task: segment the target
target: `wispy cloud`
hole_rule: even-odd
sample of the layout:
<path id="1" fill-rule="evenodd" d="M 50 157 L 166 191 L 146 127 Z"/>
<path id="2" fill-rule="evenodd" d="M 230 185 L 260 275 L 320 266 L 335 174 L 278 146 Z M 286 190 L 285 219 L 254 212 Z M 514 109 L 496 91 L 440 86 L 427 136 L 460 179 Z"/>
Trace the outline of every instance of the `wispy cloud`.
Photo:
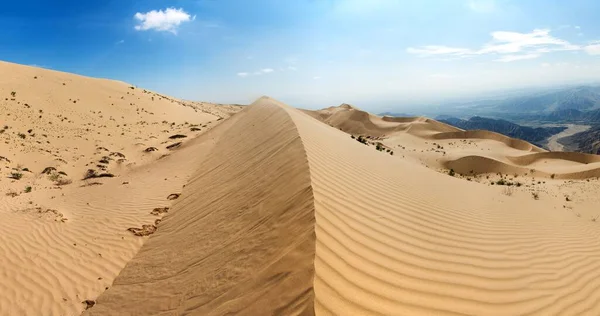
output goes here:
<path id="1" fill-rule="evenodd" d="M 172 32 L 170 33 L 176 34 L 177 28 L 183 23 L 193 21 L 195 17 L 186 12 L 181 8 L 177 9 L 173 8 L 168 8 L 164 10 L 154 10 L 144 13 L 137 12 L 133 17 L 140 23 L 134 27 L 139 31 L 145 31 L 150 30 Z"/>
<path id="2" fill-rule="evenodd" d="M 313 79 L 316 80 L 320 80 L 321 78 L 321 76 L 314 76 Z"/>
<path id="3" fill-rule="evenodd" d="M 115 43 L 119 45 L 120 44 L 122 44 L 126 41 L 124 40 L 120 40 Z"/>
<path id="4" fill-rule="evenodd" d="M 540 57 L 540 54 L 525 54 L 523 55 L 506 55 L 502 56 L 499 58 L 494 60 L 494 61 L 501 62 L 511 62 L 515 61 L 524 60 L 534 59 Z"/>
<path id="5" fill-rule="evenodd" d="M 600 41 L 596 42 L 593 42 L 588 45 L 584 48 L 585 52 L 591 55 L 600 55 Z"/>
<path id="6" fill-rule="evenodd" d="M 236 75 L 239 77 L 243 77 L 241 78 L 247 77 L 251 75 L 255 76 L 259 76 L 264 74 L 268 74 L 274 72 L 275 70 L 271 68 L 265 68 L 261 69 L 252 73 L 246 72 L 238 72 Z"/>
<path id="7" fill-rule="evenodd" d="M 538 58 L 541 54 L 557 51 L 572 51 L 584 49 L 585 47 L 573 44 L 567 41 L 550 35 L 550 30 L 546 29 L 536 29 L 529 33 L 524 33 L 503 31 L 499 31 L 491 33 L 492 40 L 488 43 L 477 49 L 444 46 L 438 45 L 429 45 L 415 48 L 410 46 L 406 51 L 409 53 L 418 55 L 422 57 L 458 57 L 462 58 L 489 54 L 496 55 L 509 55 L 495 59 L 501 62 Z"/>

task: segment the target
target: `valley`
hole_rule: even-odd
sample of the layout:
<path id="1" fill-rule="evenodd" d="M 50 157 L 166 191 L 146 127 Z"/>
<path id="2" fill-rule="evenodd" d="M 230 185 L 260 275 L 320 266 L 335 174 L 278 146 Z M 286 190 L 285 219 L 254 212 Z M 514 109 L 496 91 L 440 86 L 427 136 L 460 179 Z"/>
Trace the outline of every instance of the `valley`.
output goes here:
<path id="1" fill-rule="evenodd" d="M 551 151 L 568 151 L 570 150 L 565 150 L 565 146 L 558 141 L 562 139 L 588 130 L 592 127 L 588 125 L 583 125 L 567 124 L 567 129 L 561 132 L 550 137 L 547 142 L 546 147 Z"/>

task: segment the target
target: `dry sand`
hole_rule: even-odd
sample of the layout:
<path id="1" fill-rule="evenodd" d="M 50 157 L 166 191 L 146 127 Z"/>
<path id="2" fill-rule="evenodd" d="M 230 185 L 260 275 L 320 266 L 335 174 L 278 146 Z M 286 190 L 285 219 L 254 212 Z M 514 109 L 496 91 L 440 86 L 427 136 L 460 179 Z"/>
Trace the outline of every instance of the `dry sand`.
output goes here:
<path id="1" fill-rule="evenodd" d="M 547 152 L 527 143 L 486 131 L 466 132 L 427 118 L 381 118 L 347 105 L 316 111 L 300 111 L 265 96 L 246 108 L 176 100 L 118 82 L 83 77 L 0 62 L 3 77 L 0 82 L 0 111 L 9 128 L 0 135 L 4 169 L 0 187 L 7 194 L 0 197 L 0 315 L 223 315 L 584 315 L 600 315 L 600 231 L 599 158 L 591 155 Z M 115 177 L 80 180 L 90 168 Z M 127 228 L 150 233 L 150 237 L 137 236 Z M 24 173 L 20 180 L 6 178 L 13 172 Z M 495 184 L 500 180 L 521 185 L 511 187 Z M 348 135 L 365 137 L 366 145 Z M 46 166 L 57 168 L 41 175 Z M 176 133 L 188 137 L 170 139 Z M 165 148 L 181 141 L 180 147 Z M 451 167 L 457 175 L 447 175 Z"/>

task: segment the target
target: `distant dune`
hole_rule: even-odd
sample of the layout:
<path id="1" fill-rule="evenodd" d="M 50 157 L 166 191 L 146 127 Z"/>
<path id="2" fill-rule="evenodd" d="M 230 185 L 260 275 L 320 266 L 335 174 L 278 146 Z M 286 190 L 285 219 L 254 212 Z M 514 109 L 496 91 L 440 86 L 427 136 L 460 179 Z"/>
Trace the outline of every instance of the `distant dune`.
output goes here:
<path id="1" fill-rule="evenodd" d="M 0 201 L 0 315 L 10 315 L 306 315 L 600 315 L 600 225 L 599 159 L 592 155 L 548 152 L 528 143 L 487 131 L 464 131 L 427 118 L 379 117 L 346 104 L 317 111 L 299 110 L 265 96 L 246 107 L 177 100 L 122 83 L 88 78 L 11 64 L 0 64 L 12 76 L 0 84 L 2 117 L 9 117 L 0 149 L 5 154 Z"/>

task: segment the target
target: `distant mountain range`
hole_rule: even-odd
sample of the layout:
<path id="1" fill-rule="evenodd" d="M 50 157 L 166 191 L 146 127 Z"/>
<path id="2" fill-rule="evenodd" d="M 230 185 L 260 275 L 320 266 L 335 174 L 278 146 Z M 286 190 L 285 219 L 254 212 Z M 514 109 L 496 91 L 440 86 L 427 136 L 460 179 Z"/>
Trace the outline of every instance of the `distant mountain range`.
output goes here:
<path id="1" fill-rule="evenodd" d="M 593 125 L 600 124 L 600 109 L 587 111 L 582 111 L 575 109 L 567 109 L 563 110 L 559 110 L 546 113 L 531 114 L 529 113 L 506 113 L 502 114 L 496 113 L 488 115 L 495 118 L 500 118 L 520 123 L 522 124 L 526 122 L 551 123 L 555 123 L 564 124 L 568 123 L 577 124 Z"/>
<path id="2" fill-rule="evenodd" d="M 565 130 L 566 127 L 534 127 L 523 126 L 504 120 L 487 118 L 476 116 L 466 120 L 445 116 L 441 118 L 439 117 L 435 118 L 441 122 L 466 130 L 487 130 L 495 132 L 514 138 L 525 140 L 537 146 L 542 147 L 542 143 L 548 138 Z"/>
<path id="3" fill-rule="evenodd" d="M 575 134 L 571 136 L 565 137 L 558 140 L 558 142 L 562 144 L 566 147 L 574 150 L 580 152 L 595 154 L 600 154 L 600 126 L 596 126 L 586 131 Z"/>

